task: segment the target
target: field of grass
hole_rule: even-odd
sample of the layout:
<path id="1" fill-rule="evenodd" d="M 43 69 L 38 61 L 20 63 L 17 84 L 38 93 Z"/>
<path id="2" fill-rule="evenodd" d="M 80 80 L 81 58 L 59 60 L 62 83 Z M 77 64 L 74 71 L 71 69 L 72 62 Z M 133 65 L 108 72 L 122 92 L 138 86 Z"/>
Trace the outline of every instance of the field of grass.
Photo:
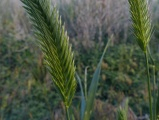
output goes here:
<path id="1" fill-rule="evenodd" d="M 106 54 L 102 63 L 102 68 L 95 102 L 93 115 L 91 120 L 115 120 L 116 116 L 116 110 L 119 105 L 123 104 L 125 98 L 129 97 L 129 120 L 135 120 L 135 117 L 144 117 L 149 114 L 148 99 L 148 93 L 146 81 L 145 63 L 142 52 L 138 46 L 132 34 L 130 23 L 130 17 L 128 7 L 128 0 L 68 0 L 52 0 L 52 4 L 56 3 L 63 22 L 69 35 L 75 56 L 75 61 L 76 71 L 83 80 L 85 77 L 85 72 L 87 71 L 88 87 L 91 82 L 92 77 L 103 51 L 105 45 L 111 37 L 111 41 Z M 44 65 L 42 52 L 36 42 L 32 28 L 33 28 L 19 0 L 1 0 L 0 3 L 0 120 L 65 120 L 64 104 L 57 93 L 57 92 L 49 74 Z M 158 77 L 159 63 L 159 53 L 158 49 L 159 43 L 158 41 L 159 37 L 159 18 L 158 14 L 159 8 L 159 1 L 151 0 L 150 3 L 152 21 L 154 28 L 152 39 L 150 43 L 153 58 L 155 59 L 156 65 L 156 77 Z M 79 120 L 80 102 L 80 86 L 77 84 L 77 88 L 71 109 L 72 113 L 74 116 L 75 120 Z M 150 73 L 153 73 L 152 68 L 150 65 Z"/>

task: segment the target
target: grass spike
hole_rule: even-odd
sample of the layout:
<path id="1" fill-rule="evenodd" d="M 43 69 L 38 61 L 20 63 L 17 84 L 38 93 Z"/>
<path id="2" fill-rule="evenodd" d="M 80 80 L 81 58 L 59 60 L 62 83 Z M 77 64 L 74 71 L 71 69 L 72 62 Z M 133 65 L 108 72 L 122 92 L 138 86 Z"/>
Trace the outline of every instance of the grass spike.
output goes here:
<path id="1" fill-rule="evenodd" d="M 69 44 L 69 36 L 68 38 L 67 33 L 65 30 L 64 26 L 62 26 L 61 17 L 60 17 L 58 12 L 55 7 L 51 8 L 50 4 L 51 0 L 22 0 L 20 1 L 24 4 L 24 8 L 29 15 L 30 19 L 32 22 L 34 29 L 34 31 L 35 35 L 39 42 L 38 42 L 43 52 L 45 59 L 45 64 L 46 64 L 49 71 L 52 76 L 53 81 L 57 89 L 61 96 L 62 100 L 63 100 L 66 107 L 69 108 L 70 105 L 72 100 L 75 93 L 76 88 L 75 71 L 74 61 L 73 57 L 73 53 L 70 45 Z"/>
<path id="2" fill-rule="evenodd" d="M 149 63 L 148 58 L 149 60 L 148 51 L 148 45 L 151 38 L 152 33 L 152 29 L 150 17 L 149 12 L 148 0 L 128 0 L 130 8 L 130 12 L 131 16 L 132 24 L 134 32 L 135 37 L 136 35 L 137 41 L 137 42 L 144 53 L 145 57 L 146 64 L 147 80 L 148 91 L 149 97 L 149 106 L 150 116 L 150 120 L 154 120 L 155 116 L 155 114 L 153 114 L 152 106 L 152 102 L 151 85 L 150 76 L 149 67 Z M 156 99 L 155 97 L 154 99 Z"/>
<path id="3" fill-rule="evenodd" d="M 142 50 L 143 51 L 145 52 L 147 48 L 147 46 L 150 40 L 152 32 L 152 28 L 151 23 L 149 12 L 149 8 L 147 0 L 128 0 L 130 8 L 130 12 L 131 16 L 132 24 L 134 32 L 135 37 L 136 35 L 137 41 L 137 42 Z"/>

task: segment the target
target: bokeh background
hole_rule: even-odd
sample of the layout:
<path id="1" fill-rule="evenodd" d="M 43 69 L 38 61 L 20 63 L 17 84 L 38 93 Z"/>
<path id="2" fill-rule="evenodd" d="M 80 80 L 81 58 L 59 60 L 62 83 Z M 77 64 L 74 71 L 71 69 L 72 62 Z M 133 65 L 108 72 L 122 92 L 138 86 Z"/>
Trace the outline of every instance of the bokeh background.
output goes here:
<path id="1" fill-rule="evenodd" d="M 144 56 L 137 44 L 131 30 L 131 26 L 128 2 L 127 0 L 52 0 L 52 4 L 57 6 L 57 8 L 70 38 L 70 42 L 72 45 L 75 56 L 75 60 L 76 70 L 80 77 L 84 80 L 86 68 L 88 73 L 87 72 L 88 87 L 95 69 L 98 63 L 104 48 L 109 38 L 112 39 L 102 64 L 102 68 L 98 90 L 96 94 L 96 99 L 94 107 L 94 113 L 91 119 L 94 120 L 114 120 L 116 115 L 116 110 L 126 97 L 129 97 L 129 116 L 142 117 L 146 116 L 149 112 L 148 105 L 148 94 L 147 89 Z M 49 74 L 43 63 L 43 56 L 38 46 L 33 32 L 32 27 L 20 1 L 18 0 L 0 0 L 0 120 L 64 120 L 64 107 L 62 102 L 56 91 Z M 152 39 L 150 43 L 153 59 L 154 57 L 156 63 L 157 75 L 159 68 L 159 0 L 150 0 L 150 8 L 152 21 L 154 28 Z M 80 89 L 78 85 L 76 94 L 71 108 L 73 112 L 71 113 L 75 116 L 75 120 L 79 120 L 80 102 Z M 128 120 L 134 120 L 133 117 Z"/>

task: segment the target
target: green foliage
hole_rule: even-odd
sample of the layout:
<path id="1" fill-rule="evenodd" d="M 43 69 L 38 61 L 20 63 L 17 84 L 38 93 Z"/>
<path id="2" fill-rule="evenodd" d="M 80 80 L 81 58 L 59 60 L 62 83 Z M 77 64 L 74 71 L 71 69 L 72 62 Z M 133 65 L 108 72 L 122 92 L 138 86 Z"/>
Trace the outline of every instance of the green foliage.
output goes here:
<path id="1" fill-rule="evenodd" d="M 45 71 L 44 66 L 42 67 L 41 64 L 37 64 L 39 60 L 38 57 L 40 53 L 38 48 L 34 45 L 35 43 L 30 38 L 23 40 L 21 40 L 17 41 L 14 37 L 10 36 L 6 36 L 2 35 L 0 38 L 0 72 L 0 119 L 3 120 L 25 120 L 32 119 L 36 120 L 43 119 L 53 119 L 53 109 L 56 109 L 57 103 L 58 105 L 60 101 L 56 92 L 51 92 L 50 94 L 50 91 L 55 91 L 55 90 L 52 85 L 48 85 L 51 81 L 46 79 L 45 74 L 43 77 L 44 79 L 41 83 L 41 77 L 39 76 L 38 80 L 34 79 L 32 75 L 32 68 L 34 72 L 36 67 L 38 72 L 40 67 L 42 68 L 40 71 Z M 34 51 L 37 51 L 38 54 L 35 54 Z"/>
<path id="2" fill-rule="evenodd" d="M 77 73 L 76 75 L 80 86 L 81 96 L 81 111 L 80 116 L 81 120 L 88 120 L 92 117 L 91 116 L 93 109 L 95 99 L 96 95 L 97 88 L 99 80 L 100 73 L 101 71 L 101 67 L 103 59 L 109 44 L 110 40 L 109 40 L 104 50 L 99 62 L 97 67 L 93 75 L 93 76 L 89 89 L 88 93 L 87 94 L 87 89 L 86 85 L 87 87 L 86 81 L 87 81 L 86 79 L 88 78 L 85 78 L 84 89 L 83 88 L 81 80 L 79 76 L 78 75 Z M 85 72 L 85 77 L 87 77 L 87 72 Z M 83 90 L 84 92 L 85 90 L 85 96 L 84 94 Z"/>
<path id="3" fill-rule="evenodd" d="M 67 109 L 69 107 L 72 101 L 72 99 L 74 95 L 76 87 L 76 82 L 74 77 L 75 71 L 74 63 L 73 58 L 73 54 L 70 46 L 69 45 L 69 39 L 66 32 L 64 28 L 61 24 L 61 20 L 57 11 L 55 7 L 52 9 L 50 5 L 50 0 L 31 0 L 33 1 L 27 0 L 20 0 L 24 3 L 24 7 L 29 15 L 35 29 L 34 30 L 35 34 L 37 38 L 41 48 L 44 54 L 45 62 L 49 71 L 51 74 L 55 85 Z"/>
<path id="4" fill-rule="evenodd" d="M 84 120 L 89 120 L 91 116 L 93 109 L 96 93 L 99 80 L 100 73 L 101 71 L 101 67 L 103 59 L 109 44 L 110 40 L 109 40 L 104 50 L 99 62 L 97 67 L 93 75 L 93 76 L 89 89 L 87 98 L 85 98 L 86 100 L 86 105 L 84 115 Z"/>
<path id="5" fill-rule="evenodd" d="M 99 89 L 97 93 L 98 97 L 99 98 L 105 100 L 111 104 L 115 105 L 116 107 L 123 99 L 123 97 L 129 96 L 129 103 L 130 107 L 132 107 L 136 114 L 141 113 L 146 113 L 148 112 L 148 108 L 147 103 L 148 103 L 147 98 L 148 93 L 147 93 L 145 81 L 146 77 L 145 78 L 144 60 L 140 58 L 144 57 L 143 56 L 141 50 L 137 47 L 133 45 L 129 44 L 123 45 L 125 44 L 117 44 L 119 45 L 110 46 L 108 52 L 110 53 L 105 55 L 105 57 L 102 64 L 102 73 L 101 78 L 100 76 L 101 81 L 99 84 Z"/>
<path id="6" fill-rule="evenodd" d="M 11 100 L 11 104 L 7 103 L 7 107 L 3 108 L 1 112 L 5 116 L 2 118 L 7 119 L 7 115 L 9 118 L 8 119 L 16 120 L 20 120 L 24 117 L 31 119 L 31 114 L 35 120 L 39 120 L 41 118 L 50 118 L 54 111 L 56 111 L 62 107 L 56 107 L 59 102 L 58 96 L 55 91 L 55 90 L 51 84 L 50 78 L 46 78 L 44 74 L 43 78 L 39 76 L 39 80 L 35 80 L 31 74 L 33 69 L 33 73 L 39 73 L 35 75 L 37 76 L 44 73 L 39 71 L 45 71 L 38 68 L 44 68 L 44 66 L 42 67 L 40 52 L 35 53 L 34 51 L 39 51 L 35 45 L 34 41 L 30 39 L 26 39 L 21 41 L 17 41 L 10 37 L 2 37 L 0 46 L 4 52 L 3 53 L 0 60 L 1 60 L 0 64 L 6 67 L 2 67 L 1 75 L 6 76 L 10 73 L 10 77 L 2 77 L 1 82 L 7 81 L 5 83 L 1 83 L 3 90 L 1 93 L 1 96 L 6 96 L 9 90 L 12 94 L 8 94 L 9 98 L 3 97 L 3 101 L 9 100 L 13 96 Z M 114 46 L 110 46 L 108 50 L 106 55 L 102 64 L 102 68 L 100 80 L 98 87 L 99 89 L 97 90 L 96 97 L 104 101 L 107 100 L 110 104 L 116 105 L 121 102 L 123 95 L 130 96 L 130 108 L 131 106 L 137 115 L 140 112 L 142 114 L 148 113 L 147 98 L 147 91 L 145 88 L 145 73 L 144 75 L 145 68 L 141 71 L 140 69 L 144 68 L 144 62 L 142 58 L 142 52 L 135 46 L 128 44 L 126 45 L 120 44 Z M 79 59 L 84 61 L 77 61 L 81 64 L 86 64 L 87 60 L 90 67 L 88 70 L 88 84 L 92 83 L 91 82 L 92 75 L 94 72 L 94 66 L 96 66 L 96 59 L 100 57 L 99 49 L 94 49 L 94 52 L 92 49 L 88 54 L 84 54 L 77 57 Z M 6 63 L 5 56 L 10 56 L 6 52 L 7 49 L 11 51 L 10 57 L 16 60 L 11 64 Z M 15 72 L 9 69 L 12 64 L 18 69 L 17 73 L 21 75 L 15 79 Z M 22 97 L 18 91 L 21 91 L 21 88 L 24 89 L 26 94 Z M 13 52 L 25 47 L 28 45 L 27 49 L 23 51 Z M 16 112 L 12 113 L 6 110 L 13 111 L 15 108 Z M 16 88 L 18 89 L 14 91 L 15 95 L 11 91 Z M 103 79 L 102 75 L 106 75 L 106 79 Z M 41 82 L 41 78 L 45 79 Z M 73 105 L 77 107 L 77 103 Z M 100 116 L 96 116 L 96 118 L 100 118 Z M 44 108 L 42 104 L 46 105 Z M 105 113 L 103 110 L 103 114 L 107 114 Z M 63 116 L 60 113 L 59 116 Z M 94 113 L 91 117 L 93 118 Z M 81 74 L 79 75 L 83 78 Z"/>
<path id="7" fill-rule="evenodd" d="M 146 87 L 146 80 L 145 82 L 146 77 L 145 70 L 144 65 L 145 67 L 142 51 L 135 45 L 131 45 L 135 43 L 136 42 L 132 40 L 132 44 L 127 43 L 125 44 L 117 44 L 109 47 L 108 54 L 106 54 L 103 60 L 102 64 L 102 68 L 99 85 L 96 95 L 96 99 L 97 98 L 107 102 L 108 103 L 113 105 L 116 106 L 120 104 L 124 97 L 129 96 L 129 105 L 138 116 L 140 112 L 142 116 L 143 115 L 149 112 L 148 107 L 148 93 Z M 99 60 L 102 52 L 101 48 L 96 47 L 98 48 L 91 49 L 84 53 L 83 55 L 83 51 L 78 53 L 76 56 L 77 60 L 76 59 L 77 66 L 77 70 L 81 78 L 84 79 L 83 73 L 84 69 L 84 66 L 89 66 L 87 79 L 88 85 L 91 84 L 91 80 L 93 76 L 92 76 L 96 68 L 97 61 L 97 57 Z"/>

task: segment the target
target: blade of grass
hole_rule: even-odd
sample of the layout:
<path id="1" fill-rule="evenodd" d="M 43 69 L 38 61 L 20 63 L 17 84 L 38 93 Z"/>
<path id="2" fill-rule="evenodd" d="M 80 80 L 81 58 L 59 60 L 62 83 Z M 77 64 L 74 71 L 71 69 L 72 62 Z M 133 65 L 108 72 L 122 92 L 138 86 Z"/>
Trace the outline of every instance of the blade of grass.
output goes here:
<path id="1" fill-rule="evenodd" d="M 82 85 L 81 80 L 78 74 L 76 72 L 76 77 L 78 81 L 80 86 L 81 96 L 81 105 L 80 118 L 82 120 L 82 119 L 84 116 L 85 109 L 86 103 L 84 94 L 83 90 L 83 86 Z"/>
<path id="2" fill-rule="evenodd" d="M 87 101 L 87 69 L 89 68 L 88 65 L 85 69 L 85 73 L 84 86 L 85 97 Z"/>
<path id="3" fill-rule="evenodd" d="M 88 95 L 88 97 L 86 101 L 86 107 L 84 115 L 84 120 L 89 120 L 90 119 L 93 108 L 93 105 L 95 100 L 95 96 L 99 80 L 100 70 L 101 72 L 101 66 L 103 59 L 103 58 L 105 54 L 111 39 L 109 39 L 107 43 L 107 45 L 106 45 L 100 60 L 96 69 L 94 73 L 93 78 L 91 84 L 89 88 Z"/>

